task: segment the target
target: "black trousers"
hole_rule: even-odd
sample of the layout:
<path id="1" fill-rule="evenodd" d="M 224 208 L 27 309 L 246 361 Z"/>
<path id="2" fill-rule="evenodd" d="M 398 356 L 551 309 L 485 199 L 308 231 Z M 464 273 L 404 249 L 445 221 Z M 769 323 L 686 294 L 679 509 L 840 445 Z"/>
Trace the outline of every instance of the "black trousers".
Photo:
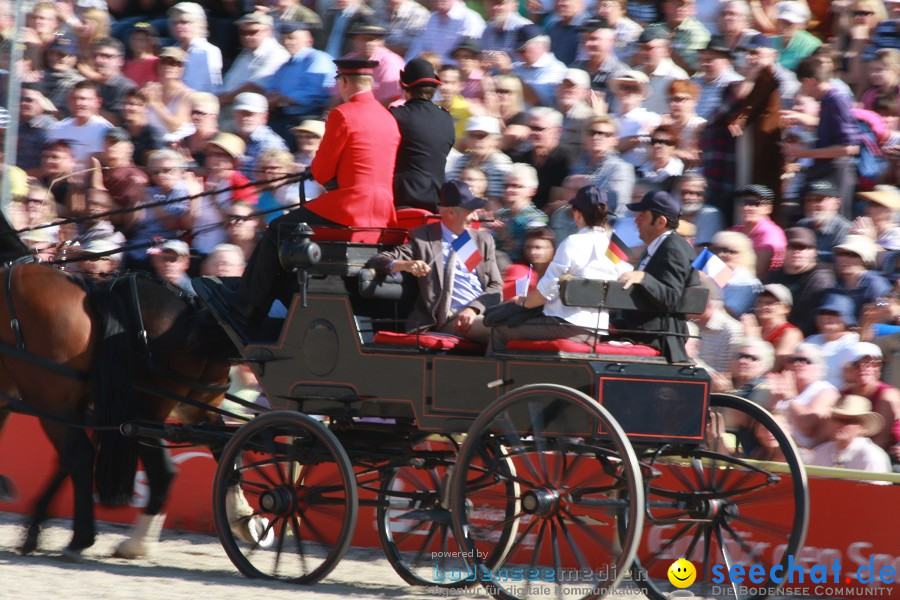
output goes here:
<path id="1" fill-rule="evenodd" d="M 265 316 L 274 300 L 287 292 L 292 284 L 292 275 L 282 267 L 279 257 L 279 248 L 281 241 L 287 237 L 299 223 L 305 223 L 311 226 L 324 226 L 341 227 L 341 225 L 320 216 L 302 206 L 272 221 L 254 250 L 238 286 L 238 291 L 241 301 L 254 315 Z"/>

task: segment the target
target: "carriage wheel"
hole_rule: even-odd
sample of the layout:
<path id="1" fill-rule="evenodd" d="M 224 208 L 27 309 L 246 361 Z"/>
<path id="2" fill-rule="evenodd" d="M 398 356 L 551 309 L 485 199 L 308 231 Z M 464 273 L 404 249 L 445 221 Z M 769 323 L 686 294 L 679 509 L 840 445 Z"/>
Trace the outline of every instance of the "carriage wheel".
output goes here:
<path id="1" fill-rule="evenodd" d="M 797 556 L 805 538 L 808 521 L 808 490 L 806 473 L 793 441 L 773 416 L 754 402 L 732 395 L 713 394 L 710 399 L 711 433 L 720 418 L 726 433 L 724 441 L 707 434 L 707 442 L 695 447 L 657 449 L 643 454 L 641 459 L 654 470 L 654 477 L 647 484 L 646 548 L 634 562 L 633 575 L 648 596 L 656 600 L 668 599 L 675 588 L 668 583 L 666 571 L 675 560 L 686 556 L 697 569 L 696 581 L 686 589 L 697 596 L 712 596 L 713 588 L 739 600 L 749 598 L 760 599 L 774 596 L 778 585 L 768 578 L 773 566 L 787 566 L 788 556 Z M 727 573 L 733 564 L 762 566 L 766 574 L 761 583 L 754 583 L 747 578 L 739 585 L 731 583 Z M 777 463 L 752 460 L 765 455 L 782 454 Z"/>
<path id="2" fill-rule="evenodd" d="M 384 471 L 378 501 L 378 531 L 386 557 L 398 574 L 409 584 L 457 588 L 468 587 L 476 582 L 448 581 L 441 573 L 466 571 L 467 567 L 453 532 L 449 502 L 449 482 L 458 451 L 458 445 L 451 436 L 430 436 L 414 445 L 411 464 Z M 506 556 L 518 521 L 512 517 L 518 509 L 516 502 L 518 484 L 513 479 L 510 461 L 488 457 L 490 469 L 482 458 L 477 458 L 471 468 L 467 489 L 473 490 L 486 486 L 494 487 L 499 484 L 494 478 L 495 471 L 501 474 L 499 485 L 501 497 L 505 500 L 501 511 L 494 506 L 466 507 L 470 514 L 477 514 L 479 526 L 497 532 L 492 554 L 486 561 L 491 567 L 500 564 Z"/>
<path id="3" fill-rule="evenodd" d="M 241 573 L 248 577 L 277 579 L 302 584 L 318 582 L 333 569 L 346 552 L 355 528 L 358 509 L 358 493 L 354 472 L 346 453 L 335 436 L 319 422 L 301 413 L 290 411 L 275 411 L 258 416 L 238 430 L 225 447 L 219 460 L 214 482 L 214 518 L 218 535 L 227 554 Z M 232 532 L 226 509 L 229 494 L 235 491 L 237 485 L 249 505 L 247 517 L 258 523 L 257 542 L 242 541 Z"/>
<path id="4" fill-rule="evenodd" d="M 507 600 L 532 597 L 599 598 L 615 588 L 629 569 L 640 539 L 643 516 L 643 491 L 638 462 L 624 431 L 605 409 L 589 396 L 565 386 L 543 384 L 525 386 L 506 394 L 487 408 L 474 422 L 461 449 L 452 484 L 452 515 L 456 535 L 474 567 L 470 577 L 480 580 L 492 596 Z M 481 531 L 467 507 L 491 504 L 498 507 L 508 500 L 506 477 L 519 484 L 515 500 L 519 510 L 509 518 L 519 520 L 508 559 L 500 566 L 489 565 L 484 559 L 493 549 L 494 530 Z M 514 466 L 508 474 L 486 463 L 496 484 L 471 489 L 472 467 L 479 456 L 502 456 Z M 620 529 L 616 522 L 626 519 L 628 524 Z"/>

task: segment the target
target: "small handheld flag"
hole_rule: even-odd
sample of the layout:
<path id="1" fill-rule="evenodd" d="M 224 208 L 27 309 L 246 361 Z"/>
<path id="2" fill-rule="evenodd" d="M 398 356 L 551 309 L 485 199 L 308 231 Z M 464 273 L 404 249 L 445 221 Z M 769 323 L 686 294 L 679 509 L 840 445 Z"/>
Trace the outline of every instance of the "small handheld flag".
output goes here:
<path id="1" fill-rule="evenodd" d="M 629 248 L 614 232 L 611 236 L 605 255 L 613 262 L 617 264 L 623 261 L 629 261 L 630 257 Z"/>
<path id="2" fill-rule="evenodd" d="M 692 266 L 696 269 L 704 273 L 714 280 L 720 287 L 724 287 L 733 275 L 733 270 L 707 248 L 704 249 L 693 262 Z"/>
<path id="3" fill-rule="evenodd" d="M 465 266 L 469 272 L 473 272 L 476 268 L 484 259 L 475 242 L 472 238 L 468 230 L 461 233 L 451 245 L 452 249 L 456 252 L 458 261 Z"/>

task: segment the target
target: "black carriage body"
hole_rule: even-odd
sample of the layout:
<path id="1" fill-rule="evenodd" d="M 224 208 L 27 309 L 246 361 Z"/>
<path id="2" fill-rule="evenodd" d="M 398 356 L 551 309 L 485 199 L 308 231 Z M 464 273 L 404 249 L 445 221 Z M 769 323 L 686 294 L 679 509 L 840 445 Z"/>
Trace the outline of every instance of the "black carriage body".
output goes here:
<path id="1" fill-rule="evenodd" d="M 704 432 L 710 380 L 706 372 L 693 366 L 667 364 L 664 359 L 560 356 L 555 354 L 511 353 L 496 358 L 435 352 L 417 348 L 370 343 L 365 324 L 377 300 L 362 298 L 357 293 L 357 275 L 366 253 L 350 261 L 337 244 L 323 247 L 323 263 L 316 268 L 321 272 L 308 280 L 308 305 L 303 308 L 300 294 L 295 295 L 277 342 L 245 346 L 243 353 L 252 365 L 274 408 L 296 409 L 309 414 L 336 417 L 370 417 L 391 419 L 414 419 L 418 430 L 438 432 L 463 432 L 488 405 L 509 390 L 536 383 L 553 383 L 568 386 L 595 398 L 612 413 L 632 440 L 658 443 L 700 441 Z M 582 432 L 587 424 L 568 423 L 566 429 L 570 432 L 577 426 Z M 348 252 L 360 253 L 360 247 L 350 244 Z M 331 253 L 336 253 L 333 263 L 327 260 Z"/>

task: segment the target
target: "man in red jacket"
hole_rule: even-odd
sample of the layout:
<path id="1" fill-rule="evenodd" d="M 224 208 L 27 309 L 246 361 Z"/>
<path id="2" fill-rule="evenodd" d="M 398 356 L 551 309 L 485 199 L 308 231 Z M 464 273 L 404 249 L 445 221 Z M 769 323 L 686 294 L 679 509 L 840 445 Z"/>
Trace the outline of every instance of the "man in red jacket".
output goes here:
<path id="1" fill-rule="evenodd" d="M 396 120 L 374 97 L 372 70 L 379 62 L 359 59 L 337 59 L 337 88 L 344 102 L 329 113 L 323 140 L 311 166 L 312 176 L 330 191 L 272 222 L 254 252 L 238 288 L 237 297 L 231 303 L 247 322 L 257 321 L 264 317 L 277 293 L 291 279 L 279 263 L 278 250 L 280 239 L 290 233 L 298 223 L 304 222 L 312 226 L 382 228 L 394 225 L 393 176 L 400 135 Z"/>

